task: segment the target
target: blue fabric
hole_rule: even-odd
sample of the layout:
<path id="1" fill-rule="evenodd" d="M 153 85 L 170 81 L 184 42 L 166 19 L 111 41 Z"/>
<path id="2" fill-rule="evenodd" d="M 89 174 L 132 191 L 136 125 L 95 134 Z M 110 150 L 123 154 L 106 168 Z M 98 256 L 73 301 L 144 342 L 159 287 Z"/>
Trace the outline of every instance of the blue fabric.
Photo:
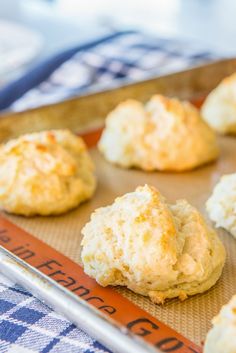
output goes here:
<path id="1" fill-rule="evenodd" d="M 11 105 L 14 101 L 21 97 L 26 92 L 38 85 L 45 80 L 61 65 L 65 62 L 71 59 L 72 56 L 81 51 L 87 51 L 92 47 L 96 46 L 105 41 L 110 41 L 116 38 L 120 33 L 116 33 L 104 38 L 102 38 L 94 42 L 80 46 L 75 47 L 71 48 L 48 59 L 43 62 L 36 67 L 32 69 L 28 72 L 22 77 L 16 81 L 11 83 L 4 88 L 0 92 L 0 109 L 4 109 Z M 126 32 L 127 34 L 130 32 Z"/>
<path id="2" fill-rule="evenodd" d="M 61 353 L 68 352 L 77 352 L 106 353 L 110 351 L 105 348 L 101 344 L 91 338 L 60 315 L 59 315 L 35 298 L 29 293 L 17 285 L 12 283 L 2 275 L 0 277 L 0 353 L 29 353 L 38 352 L 42 353 L 55 352 Z"/>
<path id="3" fill-rule="evenodd" d="M 0 91 L 0 108 L 15 111 L 23 110 L 45 104 L 56 102 L 74 96 L 105 88 L 109 88 L 128 80 L 132 82 L 156 75 L 178 70 L 217 58 L 217 55 L 209 53 L 203 48 L 189 43 L 152 37 L 133 32 L 117 33 L 80 47 L 76 47 L 59 54 L 43 63 Z M 0 353 L 59 353 L 63 352 L 74 353 L 101 353 L 109 351 L 82 331 L 42 303 L 29 293 L 0 274 Z"/>
<path id="4" fill-rule="evenodd" d="M 109 88 L 125 80 L 134 81 L 140 80 L 152 76 L 178 70 L 217 58 L 217 55 L 210 53 L 204 49 L 200 49 L 198 45 L 181 41 L 163 39 L 144 35 L 140 33 L 130 31 L 116 33 L 100 39 L 88 44 L 70 49 L 58 54 L 42 63 L 19 79 L 0 90 L 0 111 L 5 109 L 17 111 L 52 103 L 100 89 Z"/>

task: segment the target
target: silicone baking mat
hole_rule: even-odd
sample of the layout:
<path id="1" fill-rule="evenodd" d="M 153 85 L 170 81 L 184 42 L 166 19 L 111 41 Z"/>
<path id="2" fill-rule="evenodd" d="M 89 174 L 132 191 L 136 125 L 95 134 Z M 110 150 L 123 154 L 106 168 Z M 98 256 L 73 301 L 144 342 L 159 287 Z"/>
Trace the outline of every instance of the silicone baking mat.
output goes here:
<path id="1" fill-rule="evenodd" d="M 171 202 L 181 198 L 185 198 L 205 215 L 205 203 L 215 184 L 222 174 L 236 171 L 236 160 L 235 156 L 236 146 L 236 139 L 229 137 L 219 138 L 221 153 L 220 158 L 217 162 L 187 173 L 147 173 L 136 170 L 123 170 L 105 161 L 95 147 L 91 148 L 91 154 L 96 166 L 98 182 L 97 190 L 93 199 L 73 211 L 58 217 L 39 217 L 27 218 L 12 216 L 7 216 L 11 221 L 47 243 L 76 262 L 80 264 L 80 257 L 81 227 L 89 220 L 91 212 L 98 207 L 112 203 L 115 197 L 134 190 L 137 186 L 147 183 L 158 188 L 163 195 Z M 222 305 L 230 299 L 232 295 L 236 293 L 236 242 L 230 235 L 222 230 L 217 230 L 218 233 L 223 241 L 227 251 L 227 261 L 221 279 L 213 288 L 204 294 L 193 296 L 183 302 L 176 300 L 169 301 L 163 306 L 154 305 L 149 299 L 134 293 L 124 288 L 117 288 L 117 290 L 133 302 L 158 319 L 198 344 L 205 338 L 206 333 L 210 326 L 210 321 Z"/>

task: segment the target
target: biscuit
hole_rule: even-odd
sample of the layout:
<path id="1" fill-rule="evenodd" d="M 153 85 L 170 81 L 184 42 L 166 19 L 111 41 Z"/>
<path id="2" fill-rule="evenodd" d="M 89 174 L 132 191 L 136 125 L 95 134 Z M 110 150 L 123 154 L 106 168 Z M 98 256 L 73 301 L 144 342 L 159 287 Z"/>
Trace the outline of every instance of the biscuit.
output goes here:
<path id="1" fill-rule="evenodd" d="M 207 335 L 205 344 L 204 349 L 204 353 L 236 353 L 236 295 L 234 295 L 228 304 L 224 305 L 221 310 L 219 314 L 214 318 L 212 322 L 213 326 Z"/>
<path id="2" fill-rule="evenodd" d="M 210 219 L 216 223 L 216 227 L 221 227 L 225 229 L 231 233 L 236 238 L 236 173 L 232 174 L 229 174 L 222 177 L 219 182 L 215 187 L 212 194 L 208 200 L 206 204 L 206 208 Z"/>
<path id="3" fill-rule="evenodd" d="M 67 211 L 77 206 L 82 202 L 90 198 L 93 194 L 96 186 L 96 182 L 93 163 L 87 151 L 85 144 L 81 138 L 66 130 L 56 130 L 54 131 L 47 131 L 25 135 L 0 146 L 0 209 L 7 211 L 7 212 L 26 216 L 59 214 Z"/>
<path id="4" fill-rule="evenodd" d="M 117 106 L 108 116 L 106 120 L 106 125 L 98 145 L 101 152 L 108 161 L 125 168 L 135 167 L 148 171 L 157 170 L 180 171 L 189 170 L 214 160 L 217 158 L 219 153 L 216 140 L 216 136 L 209 126 L 201 119 L 199 112 L 193 105 L 188 102 L 184 102 L 159 95 L 155 95 L 151 99 L 145 106 L 140 102 L 133 100 L 126 101 Z"/>
<path id="5" fill-rule="evenodd" d="M 225 134 L 229 133 L 232 134 L 236 134 L 236 73 L 224 79 L 207 97 L 202 107 L 201 112 L 204 119 L 213 129 L 220 133 Z"/>
<path id="6" fill-rule="evenodd" d="M 103 286 L 112 285 L 119 285 L 126 286 L 135 292 L 145 296 L 149 296 L 154 303 L 162 303 L 168 298 L 178 297 L 182 300 L 191 295 L 204 292 L 214 285 L 220 276 L 225 260 L 225 250 L 216 233 L 208 227 L 199 212 L 185 200 L 180 200 L 173 204 L 168 204 L 162 195 L 153 187 L 146 185 L 137 188 L 134 192 L 128 193 L 121 197 L 118 197 L 112 205 L 98 209 L 91 215 L 91 219 L 82 230 L 83 237 L 82 244 L 82 259 L 85 272 Z"/>

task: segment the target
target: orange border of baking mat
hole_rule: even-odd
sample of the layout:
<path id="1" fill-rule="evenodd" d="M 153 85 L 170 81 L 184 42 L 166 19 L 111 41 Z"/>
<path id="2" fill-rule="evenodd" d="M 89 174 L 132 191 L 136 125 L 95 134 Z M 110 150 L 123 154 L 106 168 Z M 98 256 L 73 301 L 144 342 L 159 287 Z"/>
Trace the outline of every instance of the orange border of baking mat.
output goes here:
<path id="1" fill-rule="evenodd" d="M 201 348 L 184 337 L 137 306 L 126 298 L 110 287 L 103 288 L 94 280 L 84 273 L 83 268 L 56 250 L 12 223 L 0 215 L 0 244 L 13 253 L 72 292 L 91 304 L 104 313 L 109 315 L 119 323 L 129 328 L 135 334 L 141 337 L 164 352 L 191 353 L 198 353 L 202 352 Z"/>

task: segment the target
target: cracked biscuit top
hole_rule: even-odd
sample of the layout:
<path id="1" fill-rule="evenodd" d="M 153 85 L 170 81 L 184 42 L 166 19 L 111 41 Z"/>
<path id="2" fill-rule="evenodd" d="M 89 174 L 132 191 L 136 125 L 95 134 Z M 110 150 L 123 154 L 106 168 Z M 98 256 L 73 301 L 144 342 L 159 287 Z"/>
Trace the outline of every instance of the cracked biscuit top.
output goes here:
<path id="1" fill-rule="evenodd" d="M 213 129 L 220 133 L 225 134 L 236 134 L 236 72 L 234 74 L 228 77 L 221 81 L 219 85 L 208 95 L 202 107 L 201 112 L 204 119 Z"/>
<path id="2" fill-rule="evenodd" d="M 158 170 L 180 171 L 189 170 L 214 160 L 217 158 L 219 153 L 215 134 L 211 128 L 204 122 L 196 108 L 188 102 L 182 102 L 174 98 L 169 98 L 159 95 L 154 95 L 146 105 L 134 100 L 128 100 L 118 105 L 107 117 L 105 127 L 98 145 L 101 152 L 108 161 L 126 168 L 136 167 L 147 171 Z"/>
<path id="3" fill-rule="evenodd" d="M 0 208 L 10 213 L 18 214 L 27 216 L 38 215 L 42 215 L 59 214 L 79 205 L 81 202 L 90 198 L 94 192 L 96 184 L 94 173 L 94 167 L 83 140 L 67 130 L 53 130 L 25 135 L 0 146 Z"/>
<path id="4" fill-rule="evenodd" d="M 185 200 L 180 200 L 173 204 L 168 204 L 162 195 L 153 187 L 146 185 L 138 188 L 134 191 L 116 199 L 113 204 L 96 210 L 92 215 L 90 220 L 81 231 L 84 236 L 82 243 L 82 259 L 86 273 L 97 280 L 102 286 L 113 285 L 121 285 L 126 286 L 135 292 L 150 297 L 154 303 L 162 303 L 167 298 L 178 297 L 183 300 L 189 295 L 204 292 L 216 283 L 221 274 L 225 259 L 225 250 L 216 233 L 210 228 L 206 224 L 200 213 Z"/>

